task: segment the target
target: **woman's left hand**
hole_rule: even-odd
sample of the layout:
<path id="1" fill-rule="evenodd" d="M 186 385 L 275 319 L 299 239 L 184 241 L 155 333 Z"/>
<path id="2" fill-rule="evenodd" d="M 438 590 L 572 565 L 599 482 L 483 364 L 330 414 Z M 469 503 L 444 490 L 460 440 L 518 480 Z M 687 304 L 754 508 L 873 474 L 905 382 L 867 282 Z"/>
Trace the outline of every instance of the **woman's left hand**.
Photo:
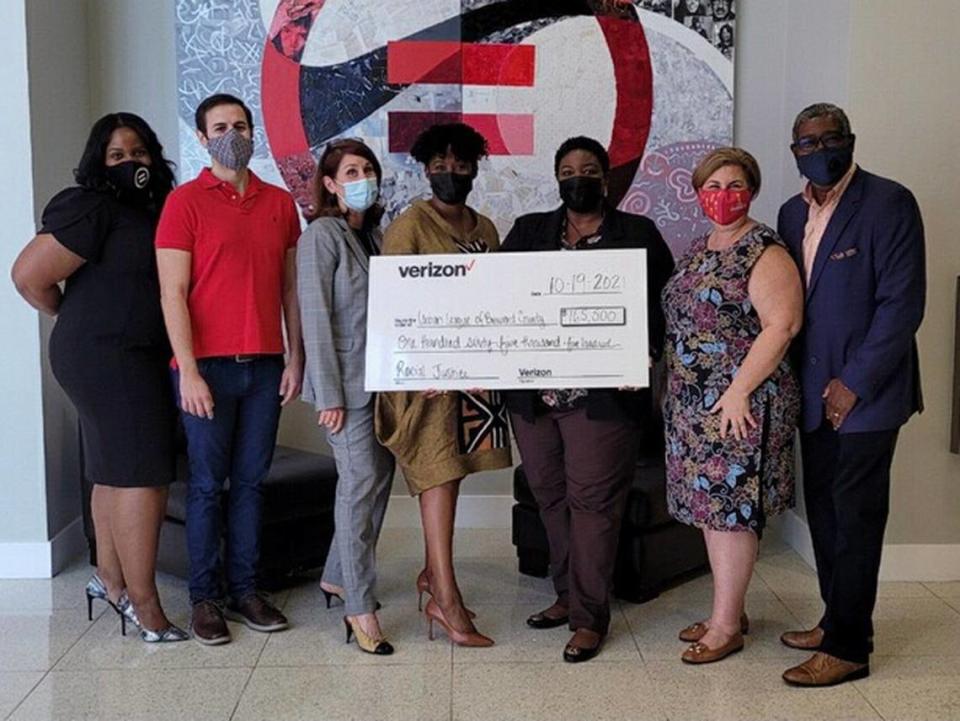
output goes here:
<path id="1" fill-rule="evenodd" d="M 750 428 L 754 428 L 758 425 L 751 413 L 749 394 L 744 394 L 728 389 L 710 411 L 713 414 L 720 413 L 720 435 L 722 440 L 727 438 L 728 427 L 737 440 L 743 440 L 747 435 Z"/>

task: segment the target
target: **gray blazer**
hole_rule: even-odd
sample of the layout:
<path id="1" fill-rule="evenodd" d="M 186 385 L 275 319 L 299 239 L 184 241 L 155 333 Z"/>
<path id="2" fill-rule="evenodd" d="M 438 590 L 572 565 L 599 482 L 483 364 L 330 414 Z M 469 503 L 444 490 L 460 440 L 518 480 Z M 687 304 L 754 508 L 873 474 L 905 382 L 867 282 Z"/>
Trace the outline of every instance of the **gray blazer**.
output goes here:
<path id="1" fill-rule="evenodd" d="M 370 400 L 370 394 L 364 390 L 364 383 L 369 261 L 360 240 L 344 219 L 335 217 L 321 217 L 312 222 L 301 235 L 297 248 L 298 289 L 306 362 L 301 400 L 312 404 L 317 411 L 332 408 L 363 408 Z M 379 248 L 382 241 L 380 230 L 374 230 L 373 239 Z"/>

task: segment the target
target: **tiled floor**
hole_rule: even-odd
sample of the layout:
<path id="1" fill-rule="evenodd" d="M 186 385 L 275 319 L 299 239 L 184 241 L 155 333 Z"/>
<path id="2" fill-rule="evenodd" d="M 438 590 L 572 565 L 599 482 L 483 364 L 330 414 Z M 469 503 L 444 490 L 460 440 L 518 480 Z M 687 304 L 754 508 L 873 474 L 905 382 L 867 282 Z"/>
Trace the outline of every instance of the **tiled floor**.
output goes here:
<path id="1" fill-rule="evenodd" d="M 315 582 L 276 596 L 292 620 L 292 629 L 269 637 L 232 624 L 233 644 L 207 649 L 194 642 L 152 647 L 132 637 L 122 638 L 116 616 L 97 603 L 93 622 L 87 622 L 82 587 L 91 570 L 80 563 L 51 581 L 0 581 L 0 718 L 20 721 L 67 720 L 332 720 L 385 721 L 454 719 L 488 721 L 703 720 L 900 719 L 907 721 L 960 719 L 960 584 L 882 584 L 876 615 L 877 647 L 870 679 L 831 689 L 807 691 L 785 687 L 779 673 L 805 657 L 778 644 L 781 631 L 817 621 L 819 610 L 814 574 L 795 553 L 774 541 L 766 542 L 747 603 L 752 628 L 745 652 L 708 668 L 681 665 L 676 630 L 707 613 L 710 596 L 709 577 L 697 578 L 645 605 L 617 604 L 610 637 L 599 659 L 582 666 L 565 665 L 559 656 L 569 633 L 563 629 L 536 632 L 525 627 L 525 616 L 553 601 L 548 582 L 518 575 L 508 531 L 458 531 L 458 566 L 465 595 L 478 614 L 478 626 L 498 641 L 492 649 L 460 649 L 443 640 L 428 642 L 423 621 L 417 614 L 413 582 L 422 559 L 418 532 L 389 530 L 381 543 L 382 621 L 398 651 L 392 658 L 375 658 L 344 644 L 340 607 L 326 610 Z M 184 582 L 164 576 L 160 591 L 176 623 L 188 624 Z"/>

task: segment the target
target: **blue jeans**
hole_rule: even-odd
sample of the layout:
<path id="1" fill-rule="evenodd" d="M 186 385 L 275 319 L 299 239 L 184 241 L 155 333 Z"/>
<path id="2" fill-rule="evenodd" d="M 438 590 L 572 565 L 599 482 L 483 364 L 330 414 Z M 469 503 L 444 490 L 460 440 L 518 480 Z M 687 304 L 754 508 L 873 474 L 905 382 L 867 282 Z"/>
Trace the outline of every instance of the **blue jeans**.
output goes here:
<path id="1" fill-rule="evenodd" d="M 262 484 L 269 471 L 275 446 L 280 413 L 279 389 L 284 363 L 282 356 L 271 356 L 244 362 L 221 358 L 202 359 L 198 361 L 199 370 L 214 399 L 214 419 L 207 419 L 181 412 L 187 442 L 190 474 L 186 510 L 186 525 L 190 570 L 189 590 L 191 603 L 222 599 L 220 552 L 222 514 L 220 498 L 225 482 L 229 479 L 225 568 L 227 592 L 236 601 L 256 591 L 256 569 L 259 558 L 263 497 Z M 173 379 L 179 402 L 179 372 L 173 371 Z"/>

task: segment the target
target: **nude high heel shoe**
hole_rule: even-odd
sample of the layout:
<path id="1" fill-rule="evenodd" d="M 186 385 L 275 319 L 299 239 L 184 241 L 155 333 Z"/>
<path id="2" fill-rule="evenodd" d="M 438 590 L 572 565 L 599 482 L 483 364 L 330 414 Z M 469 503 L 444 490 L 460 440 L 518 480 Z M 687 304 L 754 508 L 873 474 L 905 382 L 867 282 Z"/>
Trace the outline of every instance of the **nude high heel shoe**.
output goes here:
<path id="1" fill-rule="evenodd" d="M 421 571 L 416 580 L 416 586 L 418 594 L 418 611 L 423 611 L 423 594 L 433 597 L 427 570 L 425 569 Z M 465 610 L 469 618 L 473 619 L 477 618 L 475 612 L 465 607 Z"/>
<path id="2" fill-rule="evenodd" d="M 495 645 L 493 640 L 475 630 L 466 632 L 458 631 L 451 626 L 444 615 L 442 610 L 433 598 L 429 598 L 423 612 L 428 617 L 428 638 L 433 641 L 435 637 L 433 629 L 434 623 L 438 624 L 445 632 L 452 642 L 459 646 L 466 647 L 489 647 Z"/>

